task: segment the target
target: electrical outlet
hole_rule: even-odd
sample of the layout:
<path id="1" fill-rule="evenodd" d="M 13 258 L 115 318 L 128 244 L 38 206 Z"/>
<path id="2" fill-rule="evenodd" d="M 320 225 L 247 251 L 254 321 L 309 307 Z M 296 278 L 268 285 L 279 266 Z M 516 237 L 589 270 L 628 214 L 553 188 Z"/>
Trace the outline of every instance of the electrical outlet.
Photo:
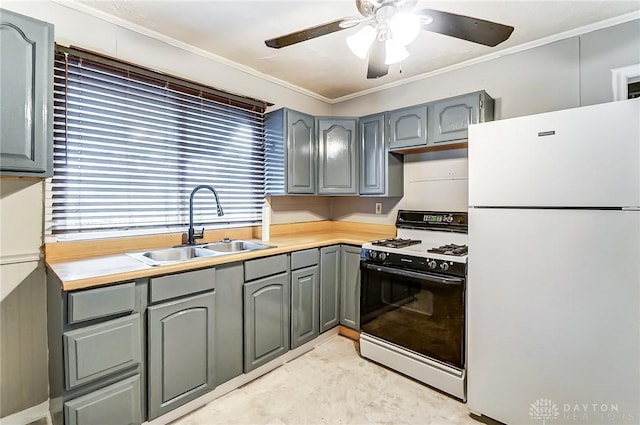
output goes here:
<path id="1" fill-rule="evenodd" d="M 375 203 L 375 214 L 379 215 L 382 214 L 382 203 Z"/>

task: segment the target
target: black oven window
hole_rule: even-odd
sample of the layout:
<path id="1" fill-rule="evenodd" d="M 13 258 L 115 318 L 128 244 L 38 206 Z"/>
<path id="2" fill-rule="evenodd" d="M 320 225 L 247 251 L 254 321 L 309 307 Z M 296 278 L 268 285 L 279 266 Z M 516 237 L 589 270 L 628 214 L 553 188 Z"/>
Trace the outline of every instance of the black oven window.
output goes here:
<path id="1" fill-rule="evenodd" d="M 464 285 L 447 285 L 427 278 L 421 279 L 396 275 L 391 273 L 363 268 L 361 272 L 362 279 L 361 292 L 361 331 L 415 352 L 458 368 L 464 368 Z"/>

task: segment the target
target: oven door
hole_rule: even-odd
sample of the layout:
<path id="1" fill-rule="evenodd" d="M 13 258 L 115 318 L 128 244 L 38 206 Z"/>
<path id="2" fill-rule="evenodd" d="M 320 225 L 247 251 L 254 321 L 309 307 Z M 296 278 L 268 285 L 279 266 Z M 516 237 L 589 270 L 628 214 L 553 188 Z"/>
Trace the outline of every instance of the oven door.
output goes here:
<path id="1" fill-rule="evenodd" d="M 360 320 L 362 332 L 459 369 L 465 369 L 465 337 L 465 279 L 372 264 L 361 260 L 361 279 Z"/>

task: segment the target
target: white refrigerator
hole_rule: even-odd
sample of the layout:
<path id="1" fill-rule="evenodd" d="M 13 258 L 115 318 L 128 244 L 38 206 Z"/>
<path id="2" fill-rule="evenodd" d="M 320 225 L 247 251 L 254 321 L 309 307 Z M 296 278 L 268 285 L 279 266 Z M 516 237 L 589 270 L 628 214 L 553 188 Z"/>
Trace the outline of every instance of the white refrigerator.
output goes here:
<path id="1" fill-rule="evenodd" d="M 640 98 L 480 124 L 469 127 L 469 249 L 467 307 L 468 406 L 472 411 L 509 424 L 640 424 Z"/>

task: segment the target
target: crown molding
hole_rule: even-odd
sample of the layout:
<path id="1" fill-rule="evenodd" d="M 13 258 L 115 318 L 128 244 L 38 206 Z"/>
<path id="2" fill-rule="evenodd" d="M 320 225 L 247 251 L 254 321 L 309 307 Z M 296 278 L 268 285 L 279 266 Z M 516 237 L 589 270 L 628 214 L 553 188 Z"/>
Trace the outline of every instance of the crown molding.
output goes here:
<path id="1" fill-rule="evenodd" d="M 75 0 L 50 0 L 63 6 L 108 22 L 118 26 L 165 43 L 175 47 L 198 55 L 245 73 L 281 86 L 329 104 L 333 103 L 331 99 L 306 89 L 269 75 L 256 70 L 205 50 L 150 29 L 104 12 L 97 10 Z"/>
<path id="2" fill-rule="evenodd" d="M 636 19 L 640 19 L 640 11 L 636 11 L 616 17 L 594 23 L 571 30 L 556 34 L 519 45 L 493 53 L 485 55 L 419 75 L 414 76 L 337 98 L 331 99 L 331 103 L 335 104 L 389 89 L 408 84 L 442 74 L 509 55 L 524 51 L 587 33 L 631 21 Z"/>
<path id="3" fill-rule="evenodd" d="M 336 104 L 425 79 L 438 75 L 541 46 L 572 37 L 634 20 L 640 18 L 640 10 L 573 29 L 475 58 L 463 62 L 411 77 L 336 98 L 328 98 L 319 94 L 243 65 L 189 44 L 101 11 L 92 8 L 75 0 L 51 0 L 54 2 L 64 6 L 135 32 L 158 40 L 181 49 L 209 59 L 234 69 L 275 84 L 331 105 Z"/>

